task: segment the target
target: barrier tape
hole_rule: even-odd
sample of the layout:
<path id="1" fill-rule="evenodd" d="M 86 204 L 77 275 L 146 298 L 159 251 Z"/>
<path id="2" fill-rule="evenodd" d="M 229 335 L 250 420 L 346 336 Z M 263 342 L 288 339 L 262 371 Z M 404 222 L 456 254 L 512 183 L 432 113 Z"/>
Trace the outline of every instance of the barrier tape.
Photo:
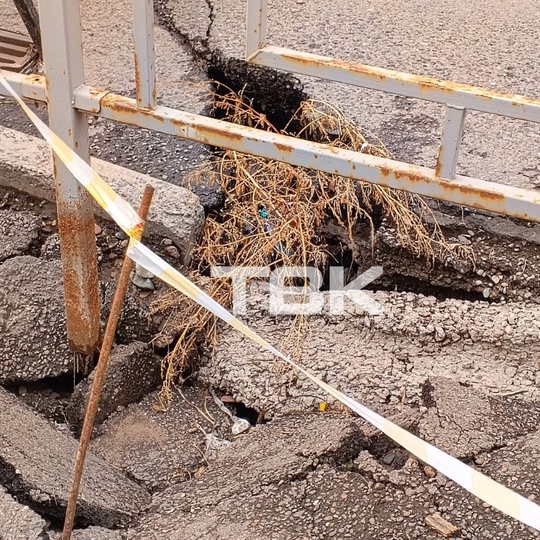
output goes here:
<path id="1" fill-rule="evenodd" d="M 434 468 L 491 506 L 540 531 L 540 506 L 527 499 L 400 427 L 329 385 L 287 357 L 239 320 L 188 279 L 140 242 L 142 221 L 128 202 L 123 199 L 86 163 L 78 156 L 35 115 L 12 89 L 1 74 L 0 82 L 21 106 L 59 158 L 99 204 L 130 237 L 128 256 L 172 287 L 178 290 L 205 308 L 253 341 L 289 364 L 313 382 L 381 431 L 423 462 Z"/>

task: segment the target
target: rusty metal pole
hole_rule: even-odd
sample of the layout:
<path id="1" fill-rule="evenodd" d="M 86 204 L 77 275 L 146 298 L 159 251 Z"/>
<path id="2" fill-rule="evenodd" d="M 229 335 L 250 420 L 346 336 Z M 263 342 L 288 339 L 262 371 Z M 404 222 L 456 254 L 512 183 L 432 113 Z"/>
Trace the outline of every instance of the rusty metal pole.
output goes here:
<path id="1" fill-rule="evenodd" d="M 85 354 L 92 354 L 100 343 L 100 311 L 93 201 L 84 188 L 57 157 L 53 155 L 53 160 L 64 285 L 68 340 L 72 349 Z M 42 35 L 42 42 L 48 102 L 49 124 L 52 130 L 76 153 L 86 162 L 90 159 L 87 116 L 73 108 L 74 90 L 84 83 L 81 27 L 79 1 L 69 0 L 41 0 L 39 4 L 39 14 L 42 28 L 47 29 Z"/>
<path id="2" fill-rule="evenodd" d="M 77 500 L 86 456 L 104 382 L 110 354 L 114 340 L 117 324 L 120 316 L 125 295 L 129 282 L 130 273 L 133 267 L 133 262 L 126 253 L 118 280 L 117 285 L 105 331 L 98 362 L 94 372 L 94 377 L 89 397 L 76 458 L 64 524 L 62 540 L 70 540 L 75 516 Z M 146 220 L 154 191 L 153 186 L 147 185 L 145 189 L 139 210 L 139 216 Z"/>

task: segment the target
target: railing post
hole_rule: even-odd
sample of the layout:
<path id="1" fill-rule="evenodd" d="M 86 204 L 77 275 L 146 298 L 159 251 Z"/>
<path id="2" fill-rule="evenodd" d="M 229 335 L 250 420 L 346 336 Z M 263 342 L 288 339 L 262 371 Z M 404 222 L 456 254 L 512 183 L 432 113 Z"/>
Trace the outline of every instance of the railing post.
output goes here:
<path id="1" fill-rule="evenodd" d="M 156 86 L 155 63 L 154 34 L 154 21 L 153 0 L 132 0 L 133 22 L 136 94 L 137 104 L 138 108 L 147 109 L 153 109 L 156 105 Z"/>
<path id="2" fill-rule="evenodd" d="M 95 230 L 92 201 L 84 189 L 57 157 L 53 156 L 54 172 L 57 198 L 58 222 L 61 246 L 68 338 L 71 348 L 82 353 L 89 354 L 95 350 L 99 342 L 100 324 Z M 42 33 L 42 46 L 47 88 L 50 128 L 84 160 L 89 161 L 88 125 L 86 115 L 73 108 L 73 93 L 75 88 L 84 83 L 84 75 L 79 0 L 40 0 L 39 11 Z"/>
<path id="3" fill-rule="evenodd" d="M 247 0 L 247 27 L 246 50 L 246 60 L 247 60 L 265 46 L 267 32 L 268 0 Z"/>
<path id="4" fill-rule="evenodd" d="M 437 176 L 451 180 L 455 178 L 456 174 L 459 151 L 462 139 L 466 114 L 467 110 L 464 108 L 451 105 L 447 105 L 446 114 L 438 154 L 436 167 L 435 171 Z"/>

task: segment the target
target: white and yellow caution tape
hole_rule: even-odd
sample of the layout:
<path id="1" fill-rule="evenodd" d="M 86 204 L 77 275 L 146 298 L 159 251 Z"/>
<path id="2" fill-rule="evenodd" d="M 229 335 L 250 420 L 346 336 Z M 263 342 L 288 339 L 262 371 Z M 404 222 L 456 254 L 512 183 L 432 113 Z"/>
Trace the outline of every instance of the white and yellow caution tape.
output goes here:
<path id="1" fill-rule="evenodd" d="M 115 221 L 128 236 L 140 239 L 143 228 L 143 221 L 127 201 L 121 197 L 82 159 L 76 154 L 54 133 L 35 114 L 13 90 L 4 77 L 0 74 L 0 83 L 20 105 L 58 157 L 70 171 L 73 175 L 87 190 L 96 201 Z"/>
<path id="2" fill-rule="evenodd" d="M 5 79 L 0 75 L 0 83 L 16 99 L 56 154 L 99 204 L 130 237 L 129 257 L 172 287 L 178 290 L 205 308 L 253 341 L 288 363 L 324 390 L 369 422 L 423 462 L 434 468 L 491 506 L 540 531 L 540 506 L 516 493 L 400 427 L 329 385 L 287 357 L 239 320 L 188 279 L 140 242 L 142 221 L 132 207 L 123 199 L 86 163 L 78 156 L 31 111 L 11 88 Z"/>

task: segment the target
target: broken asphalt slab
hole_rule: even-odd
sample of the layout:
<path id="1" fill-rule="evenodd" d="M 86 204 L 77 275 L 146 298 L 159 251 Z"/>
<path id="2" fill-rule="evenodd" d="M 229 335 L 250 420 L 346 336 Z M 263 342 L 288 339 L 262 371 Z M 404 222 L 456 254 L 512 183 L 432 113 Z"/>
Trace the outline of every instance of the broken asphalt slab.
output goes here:
<path id="1" fill-rule="evenodd" d="M 92 442 L 92 450 L 98 455 L 152 492 L 161 491 L 172 484 L 181 482 L 201 474 L 209 463 L 215 459 L 216 448 L 227 446 L 232 435 L 228 417 L 218 409 L 208 390 L 184 386 L 173 394 L 169 408 L 163 409 L 157 394 L 153 393 L 148 395 L 139 403 L 135 403 L 111 416 L 99 429 Z"/>
<path id="2" fill-rule="evenodd" d="M 119 408 L 141 400 L 144 396 L 158 387 L 161 380 L 161 360 L 153 351 L 150 345 L 139 342 L 133 342 L 128 345 L 118 345 L 111 353 L 107 370 L 107 374 L 101 394 L 100 401 L 95 420 L 95 425 L 101 424 L 108 416 Z M 75 388 L 65 413 L 71 429 L 79 434 L 85 415 L 90 391 L 94 378 L 94 371 L 87 379 L 79 383 Z"/>
<path id="3" fill-rule="evenodd" d="M 75 456 L 78 444 L 72 437 L 59 431 L 20 402 L 15 396 L 0 387 L 0 481 L 10 494 L 35 511 L 62 519 L 65 513 Z M 150 501 L 148 492 L 90 452 L 87 457 L 77 506 L 76 521 L 81 524 L 114 527 L 125 525 L 147 507 Z"/>
<path id="4" fill-rule="evenodd" d="M 68 348 L 61 268 L 60 261 L 46 261 L 30 256 L 21 256 L 9 259 L 0 265 L 0 382 L 23 380 L 32 381 L 65 373 L 73 369 L 74 355 Z"/>
<path id="5" fill-rule="evenodd" d="M 253 525 L 244 518 L 244 511 L 268 489 L 306 476 L 308 472 L 322 463 L 342 464 L 353 458 L 366 443 L 361 431 L 352 419 L 317 415 L 297 415 L 259 426 L 244 435 L 238 436 L 233 444 L 221 450 L 216 460 L 202 476 L 172 487 L 154 496 L 152 506 L 147 515 L 141 518 L 140 525 L 128 534 L 129 538 L 152 539 L 165 537 L 171 540 L 193 538 L 195 534 L 199 538 L 224 538 L 224 530 L 228 531 L 230 538 L 246 538 Z M 286 518 L 275 514 L 277 521 Z M 210 537 L 205 534 L 210 525 Z M 220 519 L 222 525 L 217 527 Z"/>
<path id="6" fill-rule="evenodd" d="M 471 458 L 491 449 L 503 447 L 510 441 L 520 436 L 537 430 L 540 423 L 540 405 L 536 403 L 529 403 L 513 399 L 503 399 L 487 395 L 470 386 L 448 378 L 434 377 L 425 382 L 422 388 L 422 398 L 427 411 L 420 421 L 417 429 L 419 436 L 459 459 Z"/>
<path id="7" fill-rule="evenodd" d="M 188 264 L 193 249 L 197 242 L 204 223 L 204 210 L 195 194 L 186 189 L 143 174 L 138 173 L 98 159 L 92 159 L 92 165 L 117 193 L 123 197 L 134 207 L 138 207 L 146 184 L 151 184 L 155 189 L 149 216 L 146 233 L 150 234 L 154 233 L 171 239 L 181 252 L 183 262 Z M 0 185 L 20 191 L 50 201 L 55 201 L 55 193 L 49 147 L 45 141 L 0 126 Z M 95 210 L 97 214 L 109 220 L 111 219 L 96 203 Z"/>
<path id="8" fill-rule="evenodd" d="M 339 315 L 320 314 L 308 316 L 309 339 L 305 339 L 298 351 L 303 367 L 361 402 L 382 412 L 394 413 L 401 403 L 416 408 L 423 407 L 422 388 L 426 380 L 438 376 L 455 380 L 493 397 L 517 394 L 525 401 L 538 404 L 540 400 L 538 364 L 540 329 L 540 310 L 536 303 L 490 304 L 486 302 L 470 302 L 454 299 L 438 300 L 434 297 L 411 293 L 364 291 L 366 295 L 380 306 L 381 314 L 370 314 L 350 300 L 345 300 L 343 313 Z M 232 394 L 236 399 L 258 410 L 265 410 L 268 418 L 276 411 L 316 408 L 320 402 L 331 399 L 284 363 L 273 364 L 274 357 L 230 327 L 221 324 L 214 354 L 204 358 L 197 376 L 203 382 Z M 281 343 L 291 330 L 292 320 L 287 317 L 271 316 L 268 312 L 269 294 L 265 287 L 253 286 L 248 295 L 246 320 L 250 327 L 270 343 Z M 328 294 L 322 292 L 326 306 L 328 302 Z"/>
<path id="9" fill-rule="evenodd" d="M 43 518 L 28 507 L 20 504 L 0 486 L 0 540 L 41 540 L 45 538 L 44 533 L 48 524 Z"/>
<path id="10" fill-rule="evenodd" d="M 386 465 L 366 449 L 373 442 L 363 432 L 366 425 L 361 421 L 340 414 L 312 413 L 277 418 L 236 438 L 232 445 L 220 451 L 216 460 L 202 476 L 171 487 L 155 495 L 148 514 L 142 516 L 138 525 L 127 532 L 129 540 L 187 540 L 195 537 L 201 540 L 303 540 L 399 538 L 436 540 L 441 537 L 426 525 L 426 518 L 437 513 L 461 531 L 458 537 L 464 539 L 492 538 L 525 540 L 531 538 L 531 531 L 515 520 L 485 507 L 480 501 L 440 474 L 426 471 L 425 466 L 411 457 L 397 468 Z M 537 473 L 537 464 L 529 470 L 528 463 L 539 459 L 533 452 L 529 461 L 522 461 L 517 452 L 510 451 L 504 460 L 511 466 L 506 473 L 516 476 L 515 488 L 524 473 L 530 478 Z M 537 493 L 537 483 L 518 489 L 526 496 Z M 514 450 L 531 446 L 532 436 Z M 493 452 L 494 468 L 499 467 L 498 451 Z"/>

